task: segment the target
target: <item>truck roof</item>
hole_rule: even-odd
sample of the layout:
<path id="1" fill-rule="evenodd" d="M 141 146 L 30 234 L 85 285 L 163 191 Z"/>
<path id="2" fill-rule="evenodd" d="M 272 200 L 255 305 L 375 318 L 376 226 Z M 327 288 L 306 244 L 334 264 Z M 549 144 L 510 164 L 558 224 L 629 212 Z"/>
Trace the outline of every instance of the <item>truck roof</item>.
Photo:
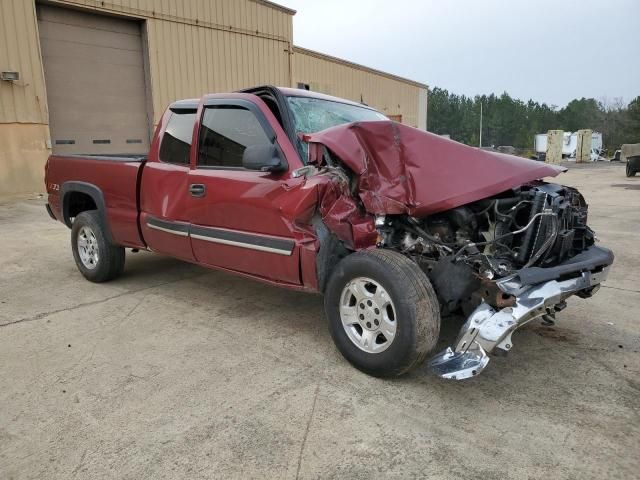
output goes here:
<path id="1" fill-rule="evenodd" d="M 169 109 L 197 109 L 198 105 L 199 105 L 200 99 L 196 98 L 189 99 L 177 100 L 169 105 Z"/>
<path id="2" fill-rule="evenodd" d="M 352 101 L 346 99 L 325 94 L 308 90 L 295 88 L 285 87 L 275 87 L 285 96 L 293 96 L 314 98 L 319 99 L 336 102 L 343 103 L 375 110 L 375 109 L 365 104 L 360 103 Z"/>
<path id="3" fill-rule="evenodd" d="M 280 91 L 282 95 L 290 97 L 304 97 L 313 98 L 347 104 L 375 110 L 375 109 L 365 104 L 355 102 L 342 98 L 308 90 L 288 87 L 274 87 L 265 85 L 241 90 L 242 93 L 251 93 L 256 90 L 263 88 L 274 88 Z M 188 99 L 178 100 L 170 104 L 169 108 L 186 109 L 196 109 L 200 101 L 200 98 L 192 98 Z"/>

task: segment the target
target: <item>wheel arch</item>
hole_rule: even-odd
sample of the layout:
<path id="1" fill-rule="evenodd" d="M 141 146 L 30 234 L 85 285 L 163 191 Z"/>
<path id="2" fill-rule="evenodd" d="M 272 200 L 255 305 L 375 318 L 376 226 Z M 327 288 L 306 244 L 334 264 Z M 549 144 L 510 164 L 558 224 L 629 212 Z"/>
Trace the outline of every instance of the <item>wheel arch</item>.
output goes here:
<path id="1" fill-rule="evenodd" d="M 71 229 L 73 223 L 72 219 L 80 213 L 93 209 L 97 210 L 103 225 L 105 236 L 110 243 L 114 243 L 107 219 L 106 208 L 103 191 L 97 186 L 86 182 L 74 181 L 69 181 L 62 184 L 60 191 L 61 199 L 61 211 L 64 223 Z"/>

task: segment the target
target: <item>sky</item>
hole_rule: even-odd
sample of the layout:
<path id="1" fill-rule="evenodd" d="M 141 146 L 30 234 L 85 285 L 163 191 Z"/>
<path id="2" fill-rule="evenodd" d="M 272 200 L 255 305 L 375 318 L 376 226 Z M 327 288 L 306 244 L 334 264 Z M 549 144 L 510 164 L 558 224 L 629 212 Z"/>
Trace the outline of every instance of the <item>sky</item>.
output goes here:
<path id="1" fill-rule="evenodd" d="M 612 103 L 620 97 L 626 103 L 640 94 L 640 0 L 352 0 L 276 0 L 281 4 L 298 11 L 293 19 L 295 44 L 375 68 L 460 94 L 471 95 L 507 92 L 514 97 L 563 107 L 573 98 L 590 97 Z"/>

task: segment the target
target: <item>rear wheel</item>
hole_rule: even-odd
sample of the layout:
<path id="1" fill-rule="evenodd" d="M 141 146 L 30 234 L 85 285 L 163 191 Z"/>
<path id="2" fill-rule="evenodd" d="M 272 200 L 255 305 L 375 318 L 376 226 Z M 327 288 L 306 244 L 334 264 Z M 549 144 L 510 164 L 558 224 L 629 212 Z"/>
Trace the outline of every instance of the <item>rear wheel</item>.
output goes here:
<path id="1" fill-rule="evenodd" d="M 635 176 L 636 172 L 631 165 L 629 161 L 627 161 L 626 168 L 626 175 L 627 177 L 631 177 Z"/>
<path id="2" fill-rule="evenodd" d="M 72 250 L 75 262 L 82 275 L 89 280 L 97 283 L 109 281 L 120 275 L 124 271 L 125 257 L 125 248 L 110 244 L 106 238 L 101 218 L 96 210 L 81 212 L 74 220 L 71 235 Z"/>
<path id="3" fill-rule="evenodd" d="M 416 264 L 398 253 L 386 250 L 372 250 L 352 254 L 343 259 L 336 267 L 329 281 L 325 294 L 325 308 L 329 323 L 330 331 L 336 345 L 344 357 L 357 368 L 371 375 L 384 377 L 401 375 L 420 365 L 434 348 L 439 335 L 440 319 L 438 302 L 428 278 Z"/>

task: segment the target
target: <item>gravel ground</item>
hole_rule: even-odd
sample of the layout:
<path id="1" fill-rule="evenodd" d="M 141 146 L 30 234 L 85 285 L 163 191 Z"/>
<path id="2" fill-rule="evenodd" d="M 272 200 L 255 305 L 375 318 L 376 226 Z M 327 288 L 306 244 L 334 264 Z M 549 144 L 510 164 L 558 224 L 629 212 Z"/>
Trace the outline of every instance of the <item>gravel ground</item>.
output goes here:
<path id="1" fill-rule="evenodd" d="M 95 285 L 84 280 L 74 266 L 69 246 L 69 230 L 46 216 L 43 198 L 23 197 L 0 201 L 0 460 L 0 478 L 154 478 L 432 478 L 481 479 L 536 478 L 570 479 L 637 478 L 639 470 L 640 300 L 640 177 L 627 179 L 620 165 L 572 168 L 560 181 L 580 188 L 590 202 L 590 222 L 603 243 L 616 252 L 616 261 L 605 287 L 591 300 L 572 298 L 555 327 L 531 325 L 514 335 L 514 349 L 506 358 L 494 358 L 481 376 L 465 382 L 444 381 L 429 375 L 424 368 L 394 381 L 370 378 L 350 367 L 338 354 L 327 332 L 320 296 L 289 292 L 148 253 L 128 254 L 125 276 L 109 284 Z M 445 338 L 452 339 L 458 319 L 446 319 Z"/>

